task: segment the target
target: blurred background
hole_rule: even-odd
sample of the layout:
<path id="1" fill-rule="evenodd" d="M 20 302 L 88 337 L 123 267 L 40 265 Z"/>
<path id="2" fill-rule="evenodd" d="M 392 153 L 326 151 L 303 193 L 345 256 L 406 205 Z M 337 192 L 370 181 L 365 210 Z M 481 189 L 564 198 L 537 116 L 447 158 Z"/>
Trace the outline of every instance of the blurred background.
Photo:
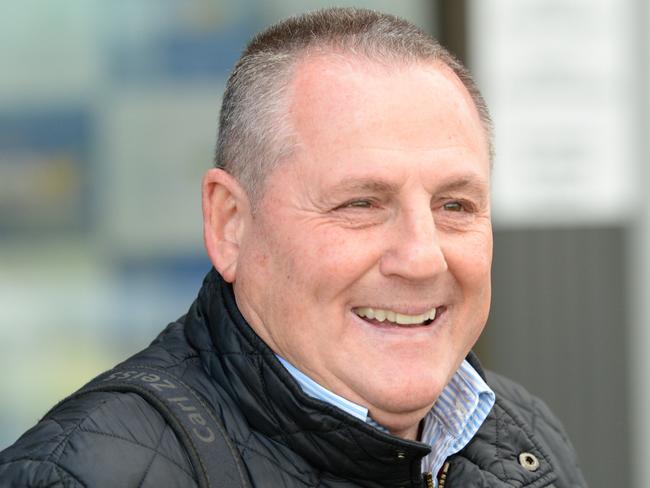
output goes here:
<path id="1" fill-rule="evenodd" d="M 260 28 L 286 16 L 331 4 L 323 1 L 132 0 L 121 2 L 78 0 L 5 0 L 0 7 L 0 371 L 0 449 L 9 445 L 56 401 L 114 363 L 146 346 L 169 321 L 185 313 L 209 267 L 201 239 L 200 178 L 211 165 L 221 95 L 226 77 L 246 41 Z M 477 348 L 486 365 L 521 382 L 551 405 L 571 433 L 590 487 L 630 486 L 644 488 L 650 476 L 646 440 L 650 438 L 650 323 L 650 209 L 648 157 L 650 10 L 645 0 L 522 0 L 368 1 L 336 2 L 388 11 L 410 19 L 438 38 L 472 69 L 493 113 L 496 127 L 496 156 L 493 196 L 495 234 L 494 299 L 490 323 Z"/>

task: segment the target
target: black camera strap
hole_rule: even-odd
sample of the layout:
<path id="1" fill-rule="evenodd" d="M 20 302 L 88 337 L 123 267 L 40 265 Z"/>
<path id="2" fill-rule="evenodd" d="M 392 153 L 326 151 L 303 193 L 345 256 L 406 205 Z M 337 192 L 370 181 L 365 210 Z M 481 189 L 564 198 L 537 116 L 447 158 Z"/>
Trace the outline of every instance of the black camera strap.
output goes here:
<path id="1" fill-rule="evenodd" d="M 227 434 L 223 425 L 194 390 L 177 377 L 161 369 L 144 365 L 139 364 L 128 366 L 119 366 L 100 375 L 57 405 L 86 393 L 106 391 L 127 392 L 138 394 L 160 413 L 173 430 L 186 451 L 197 475 L 199 488 L 209 488 L 236 487 L 247 488 L 251 486 L 237 449 Z M 45 417 L 57 407 L 55 406 Z"/>

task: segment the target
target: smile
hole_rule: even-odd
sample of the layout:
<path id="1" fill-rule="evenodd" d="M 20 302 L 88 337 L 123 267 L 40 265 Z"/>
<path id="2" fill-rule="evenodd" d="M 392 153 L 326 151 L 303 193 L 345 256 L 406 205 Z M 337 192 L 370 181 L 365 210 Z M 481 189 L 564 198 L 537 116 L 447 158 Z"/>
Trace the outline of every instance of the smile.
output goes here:
<path id="1" fill-rule="evenodd" d="M 381 323 L 382 322 L 387 321 L 397 325 L 427 325 L 436 319 L 437 312 L 437 308 L 433 308 L 423 314 L 413 315 L 399 313 L 388 309 L 379 309 L 367 307 L 359 307 L 352 310 L 356 315 L 363 319 L 374 320 Z"/>

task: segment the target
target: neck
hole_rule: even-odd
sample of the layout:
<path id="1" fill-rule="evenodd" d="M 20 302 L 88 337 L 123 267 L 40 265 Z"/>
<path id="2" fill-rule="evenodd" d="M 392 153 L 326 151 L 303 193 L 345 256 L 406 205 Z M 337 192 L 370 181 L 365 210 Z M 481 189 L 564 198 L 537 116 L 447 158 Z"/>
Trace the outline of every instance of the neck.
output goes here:
<path id="1" fill-rule="evenodd" d="M 395 430 L 389 429 L 389 431 L 392 435 L 408 440 L 412 440 L 414 441 L 419 440 L 419 435 L 420 427 L 419 429 L 419 423 L 414 426 L 410 427 L 405 430 Z"/>

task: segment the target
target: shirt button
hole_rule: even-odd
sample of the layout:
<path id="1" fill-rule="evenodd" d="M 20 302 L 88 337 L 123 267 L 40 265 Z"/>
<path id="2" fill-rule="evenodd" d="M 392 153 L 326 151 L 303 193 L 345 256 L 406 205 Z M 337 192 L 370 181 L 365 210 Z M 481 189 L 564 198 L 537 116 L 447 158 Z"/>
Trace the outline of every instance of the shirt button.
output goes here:
<path id="1" fill-rule="evenodd" d="M 400 450 L 401 451 L 396 451 L 396 458 L 399 460 L 403 460 L 406 458 L 406 454 L 405 452 Z"/>
<path id="2" fill-rule="evenodd" d="M 540 465 L 539 461 L 536 456 L 530 453 L 526 452 L 522 452 L 518 457 L 520 465 L 529 471 L 533 472 L 537 470 Z"/>

